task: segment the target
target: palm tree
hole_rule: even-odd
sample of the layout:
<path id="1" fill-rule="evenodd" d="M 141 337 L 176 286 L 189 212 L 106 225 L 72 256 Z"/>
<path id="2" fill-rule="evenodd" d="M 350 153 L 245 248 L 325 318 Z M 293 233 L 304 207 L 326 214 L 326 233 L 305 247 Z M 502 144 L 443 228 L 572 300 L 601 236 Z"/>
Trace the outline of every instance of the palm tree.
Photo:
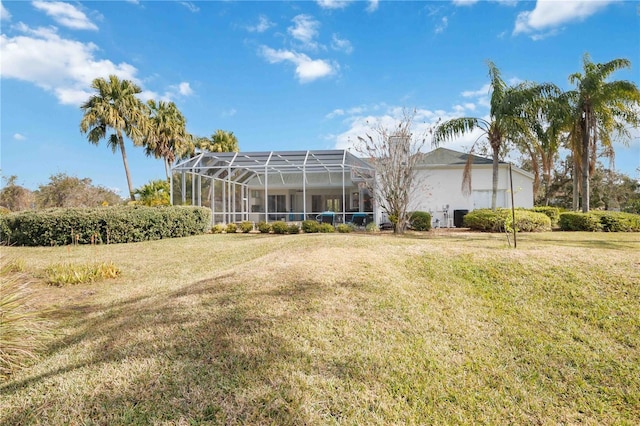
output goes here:
<path id="1" fill-rule="evenodd" d="M 555 88 L 553 96 L 540 97 L 525 105 L 526 115 L 531 118 L 532 133 L 535 137 L 522 138 L 518 139 L 517 144 L 523 152 L 529 154 L 534 172 L 534 195 L 538 192 L 540 184 L 540 171 L 542 171 L 542 182 L 544 186 L 543 196 L 544 204 L 548 205 L 549 201 L 552 170 L 560 149 L 567 138 L 570 128 L 570 108 L 568 95 Z"/>
<path id="2" fill-rule="evenodd" d="M 523 83 L 514 87 L 508 86 L 502 78 L 499 70 L 492 61 L 488 61 L 490 84 L 492 91 L 490 103 L 490 118 L 462 117 L 449 120 L 439 125 L 434 132 L 433 143 L 436 146 L 448 140 L 457 138 L 478 129 L 483 133 L 471 147 L 471 153 L 482 138 L 486 137 L 492 153 L 493 169 L 491 208 L 495 210 L 497 198 L 499 159 L 501 152 L 507 148 L 507 143 L 525 135 L 530 135 L 530 128 L 528 118 L 523 115 L 523 106 L 530 102 L 546 90 L 550 90 L 550 85 L 533 85 L 529 83 Z M 471 172 L 472 156 L 470 155 L 464 170 L 463 179 L 463 193 L 471 193 Z"/>
<path id="3" fill-rule="evenodd" d="M 573 103 L 572 120 L 573 124 L 572 139 L 573 154 L 577 164 L 579 158 L 579 172 L 581 176 L 581 199 L 583 212 L 588 212 L 590 207 L 590 192 L 589 183 L 590 171 L 595 164 L 598 141 L 609 157 L 613 155 L 611 134 L 616 134 L 625 144 L 630 136 L 627 124 L 636 127 L 640 126 L 640 92 L 635 83 L 620 80 L 607 82 L 608 77 L 614 72 L 623 68 L 630 68 L 631 64 L 628 59 L 615 59 L 603 64 L 591 62 L 589 55 L 585 54 L 583 60 L 583 73 L 575 73 L 569 76 L 569 81 L 577 86 L 574 90 L 569 92 Z"/>
<path id="4" fill-rule="evenodd" d="M 238 139 L 233 133 L 218 129 L 211 137 L 211 139 L 203 138 L 196 138 L 195 141 L 196 147 L 204 151 L 215 152 L 239 152 Z"/>
<path id="5" fill-rule="evenodd" d="M 146 109 L 144 105 L 135 95 L 141 92 L 140 87 L 127 80 L 120 80 L 116 75 L 110 75 L 108 80 L 101 78 L 94 79 L 91 86 L 97 93 L 93 95 L 81 107 L 85 112 L 80 124 L 81 131 L 87 134 L 89 142 L 97 145 L 101 139 L 106 139 L 113 152 L 120 150 L 123 160 L 131 200 L 136 201 L 127 160 L 123 135 L 127 136 L 136 144 L 140 144 L 146 125 Z M 108 129 L 112 129 L 115 132 L 107 136 Z"/>
<path id="6" fill-rule="evenodd" d="M 147 103 L 149 110 L 149 126 L 144 142 L 146 155 L 152 155 L 156 158 L 163 158 L 164 162 L 167 179 L 169 178 L 170 170 L 170 165 L 175 161 L 176 157 L 180 157 L 184 151 L 188 149 L 191 137 L 186 130 L 186 121 L 184 117 L 177 107 L 174 102 L 168 102 L 149 100 Z"/>

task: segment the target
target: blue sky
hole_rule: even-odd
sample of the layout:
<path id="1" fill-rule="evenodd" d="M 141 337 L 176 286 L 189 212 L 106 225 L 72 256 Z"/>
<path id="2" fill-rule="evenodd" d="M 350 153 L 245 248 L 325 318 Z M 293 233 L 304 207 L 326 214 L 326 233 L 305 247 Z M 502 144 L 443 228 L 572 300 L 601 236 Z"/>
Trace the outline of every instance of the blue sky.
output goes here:
<path id="1" fill-rule="evenodd" d="M 568 75 L 581 70 L 583 53 L 588 52 L 595 63 L 622 57 L 632 60 L 632 69 L 615 72 L 614 78 L 640 82 L 640 27 L 638 2 L 624 1 L 384 1 L 300 1 L 278 2 L 216 1 L 140 1 L 69 2 L 3 1 L 1 15 L 1 120 L 0 127 L 2 176 L 18 175 L 18 183 L 33 189 L 47 182 L 50 175 L 62 172 L 85 178 L 126 195 L 126 181 L 120 153 L 112 154 L 105 144 L 90 145 L 78 129 L 82 114 L 79 105 L 90 96 L 90 84 L 93 78 L 114 74 L 134 81 L 143 88 L 142 98 L 173 100 L 185 115 L 189 132 L 208 137 L 218 128 L 236 133 L 242 151 L 344 148 L 366 131 L 366 120 L 388 122 L 400 114 L 403 107 L 417 109 L 418 128 L 456 116 L 486 116 L 488 93 L 487 58 L 498 65 L 506 81 L 552 82 L 569 90 Z M 162 161 L 146 157 L 128 141 L 128 156 L 135 188 L 165 175 Z M 635 129 L 628 149 L 616 143 L 616 168 L 636 178 L 640 161 L 640 133 Z M 445 145 L 460 150 L 469 146 L 475 135 Z"/>

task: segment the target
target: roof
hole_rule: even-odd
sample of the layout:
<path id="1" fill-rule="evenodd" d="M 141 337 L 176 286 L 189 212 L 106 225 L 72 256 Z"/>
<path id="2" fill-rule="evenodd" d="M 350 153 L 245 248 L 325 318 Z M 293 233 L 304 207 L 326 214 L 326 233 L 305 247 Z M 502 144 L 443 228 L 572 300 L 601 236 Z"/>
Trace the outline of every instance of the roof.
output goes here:
<path id="1" fill-rule="evenodd" d="M 175 172 L 187 172 L 217 178 L 230 176 L 235 182 L 245 182 L 255 176 L 274 173 L 282 175 L 289 174 L 300 174 L 327 173 L 359 170 L 363 172 L 373 172 L 372 166 L 362 159 L 357 157 L 345 150 L 308 150 L 301 151 L 232 152 L 216 153 L 205 151 L 178 163 L 171 169 Z"/>
<path id="2" fill-rule="evenodd" d="M 423 154 L 422 158 L 419 162 L 420 165 L 433 166 L 456 165 L 465 165 L 470 155 L 473 159 L 471 164 L 475 165 L 492 165 L 492 159 L 486 158 L 471 154 L 464 153 L 445 148 L 440 147 L 428 153 Z M 506 163 L 502 162 L 500 163 L 504 164 Z"/>

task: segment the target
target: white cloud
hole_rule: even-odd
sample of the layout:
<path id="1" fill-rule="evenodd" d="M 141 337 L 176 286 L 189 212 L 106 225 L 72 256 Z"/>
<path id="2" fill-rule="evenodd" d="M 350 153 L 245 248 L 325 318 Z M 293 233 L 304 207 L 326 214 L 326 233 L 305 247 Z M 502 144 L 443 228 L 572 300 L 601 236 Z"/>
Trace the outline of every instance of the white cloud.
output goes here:
<path id="1" fill-rule="evenodd" d="M 7 20 L 7 21 L 11 19 L 11 15 L 7 9 L 6 9 L 2 3 L 1 1 L 0 3 L 0 20 L 5 21 L 3 20 Z"/>
<path id="2" fill-rule="evenodd" d="M 39 1 L 39 0 L 32 3 L 35 8 L 45 12 L 45 13 L 53 18 L 59 24 L 72 29 L 98 30 L 98 27 L 81 11 L 71 4 L 57 1 L 51 2 Z"/>
<path id="3" fill-rule="evenodd" d="M 184 96 L 188 96 L 192 94 L 193 94 L 193 90 L 191 88 L 189 83 L 187 82 L 181 82 L 178 86 L 178 93 Z"/>
<path id="4" fill-rule="evenodd" d="M 453 0 L 453 4 L 459 6 L 469 6 L 474 4 L 478 2 L 480 0 Z"/>
<path id="5" fill-rule="evenodd" d="M 15 133 L 13 136 L 14 139 L 19 141 L 23 141 L 26 140 L 26 137 L 23 135 L 19 133 Z"/>
<path id="6" fill-rule="evenodd" d="M 531 34 L 533 39 L 540 39 L 553 34 L 561 25 L 574 21 L 581 21 L 603 9 L 616 0 L 602 0 L 598 1 L 588 0 L 556 1 L 550 0 L 537 0 L 535 8 L 531 11 L 525 11 L 518 14 L 514 29 L 513 34 L 518 34 L 522 33 Z"/>
<path id="7" fill-rule="evenodd" d="M 230 110 L 224 111 L 222 112 L 221 116 L 224 117 L 232 117 L 236 115 L 237 111 L 235 108 L 231 108 Z"/>
<path id="8" fill-rule="evenodd" d="M 88 98 L 90 84 L 96 77 L 106 77 L 111 74 L 136 82 L 136 68 L 126 63 L 115 64 L 108 60 L 96 59 L 93 54 L 99 49 L 95 44 L 60 38 L 55 28 L 43 28 L 31 29 L 21 22 L 13 28 L 25 34 L 11 37 L 0 34 L 0 71 L 2 78 L 13 78 L 29 82 L 55 94 L 60 103 L 78 105 Z"/>
<path id="9" fill-rule="evenodd" d="M 448 18 L 446 17 L 442 17 L 441 21 L 437 26 L 436 24 L 435 33 L 437 34 L 441 33 L 447 28 L 448 24 Z"/>
<path id="10" fill-rule="evenodd" d="M 316 2 L 321 8 L 326 9 L 340 9 L 344 8 L 349 5 L 351 1 L 349 0 L 316 0 Z"/>
<path id="11" fill-rule="evenodd" d="M 481 89 L 474 91 L 464 91 L 460 94 L 464 97 L 477 97 L 486 96 L 490 93 L 491 87 L 489 83 L 486 83 Z"/>
<path id="12" fill-rule="evenodd" d="M 369 0 L 369 3 L 366 9 L 367 12 L 371 13 L 377 10 L 379 6 L 379 0 Z"/>
<path id="13" fill-rule="evenodd" d="M 275 26 L 275 23 L 271 22 L 266 16 L 260 14 L 258 23 L 254 26 L 249 26 L 245 28 L 249 31 L 252 32 L 262 33 Z"/>
<path id="14" fill-rule="evenodd" d="M 200 10 L 194 3 L 187 1 L 181 1 L 180 4 L 188 9 L 190 12 L 195 13 L 199 12 Z"/>
<path id="15" fill-rule="evenodd" d="M 317 43 L 313 41 L 319 34 L 318 29 L 320 26 L 320 22 L 305 14 L 301 14 L 294 17 L 292 21 L 295 25 L 288 28 L 288 33 L 294 38 L 302 43 L 303 47 L 316 50 L 318 46 Z"/>
<path id="16" fill-rule="evenodd" d="M 345 115 L 345 111 L 342 109 L 336 109 L 326 115 L 325 118 L 330 119 L 340 116 L 344 116 Z"/>
<path id="17" fill-rule="evenodd" d="M 337 64 L 332 64 L 327 61 L 319 59 L 312 59 L 305 54 L 287 50 L 276 50 L 266 46 L 262 46 L 260 53 L 271 63 L 277 63 L 285 61 L 290 62 L 296 65 L 295 73 L 298 79 L 301 83 L 311 82 L 311 81 L 334 74 L 338 68 Z"/>
<path id="18" fill-rule="evenodd" d="M 345 39 L 340 39 L 338 34 L 333 34 L 332 39 L 331 47 L 335 50 L 340 51 L 342 51 L 350 55 L 353 51 L 353 47 L 349 40 Z"/>

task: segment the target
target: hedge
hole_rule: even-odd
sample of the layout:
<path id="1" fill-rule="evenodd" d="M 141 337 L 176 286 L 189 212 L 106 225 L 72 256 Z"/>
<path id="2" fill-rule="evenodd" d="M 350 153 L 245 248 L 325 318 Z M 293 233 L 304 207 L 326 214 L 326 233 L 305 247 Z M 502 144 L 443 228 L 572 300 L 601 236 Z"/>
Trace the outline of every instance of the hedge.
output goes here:
<path id="1" fill-rule="evenodd" d="M 181 206 L 151 207 L 140 206 L 115 206 L 111 207 L 87 208 L 60 208 L 37 211 L 29 211 L 14 213 L 0 217 L 0 241 L 4 244 L 23 246 L 49 246 L 56 245 L 100 243 L 124 243 L 186 236 L 204 233 L 209 227 L 211 214 L 209 208 Z"/>
<path id="2" fill-rule="evenodd" d="M 508 229 L 512 229 L 512 213 L 510 209 L 499 209 L 495 210 L 487 209 L 478 209 L 470 212 L 464 216 L 463 225 L 473 230 L 485 232 L 502 232 Z M 515 210 L 515 218 L 516 230 L 520 232 L 536 232 L 547 231 L 551 229 L 551 220 L 546 214 L 520 209 Z"/>
<path id="3" fill-rule="evenodd" d="M 560 213 L 559 223 L 560 229 L 564 231 L 594 231 L 617 232 L 640 232 L 640 215 L 630 213 L 602 211 L 588 212 L 590 213 L 568 212 Z"/>
<path id="4" fill-rule="evenodd" d="M 431 217 L 430 213 L 421 211 L 416 211 L 411 213 L 409 219 L 410 224 L 412 228 L 417 231 L 429 231 L 431 228 Z"/>
<path id="5" fill-rule="evenodd" d="M 546 215 L 550 218 L 552 227 L 558 226 L 559 214 L 560 216 L 560 210 L 558 207 L 544 206 L 539 206 L 532 209 L 533 212 L 542 213 Z"/>

